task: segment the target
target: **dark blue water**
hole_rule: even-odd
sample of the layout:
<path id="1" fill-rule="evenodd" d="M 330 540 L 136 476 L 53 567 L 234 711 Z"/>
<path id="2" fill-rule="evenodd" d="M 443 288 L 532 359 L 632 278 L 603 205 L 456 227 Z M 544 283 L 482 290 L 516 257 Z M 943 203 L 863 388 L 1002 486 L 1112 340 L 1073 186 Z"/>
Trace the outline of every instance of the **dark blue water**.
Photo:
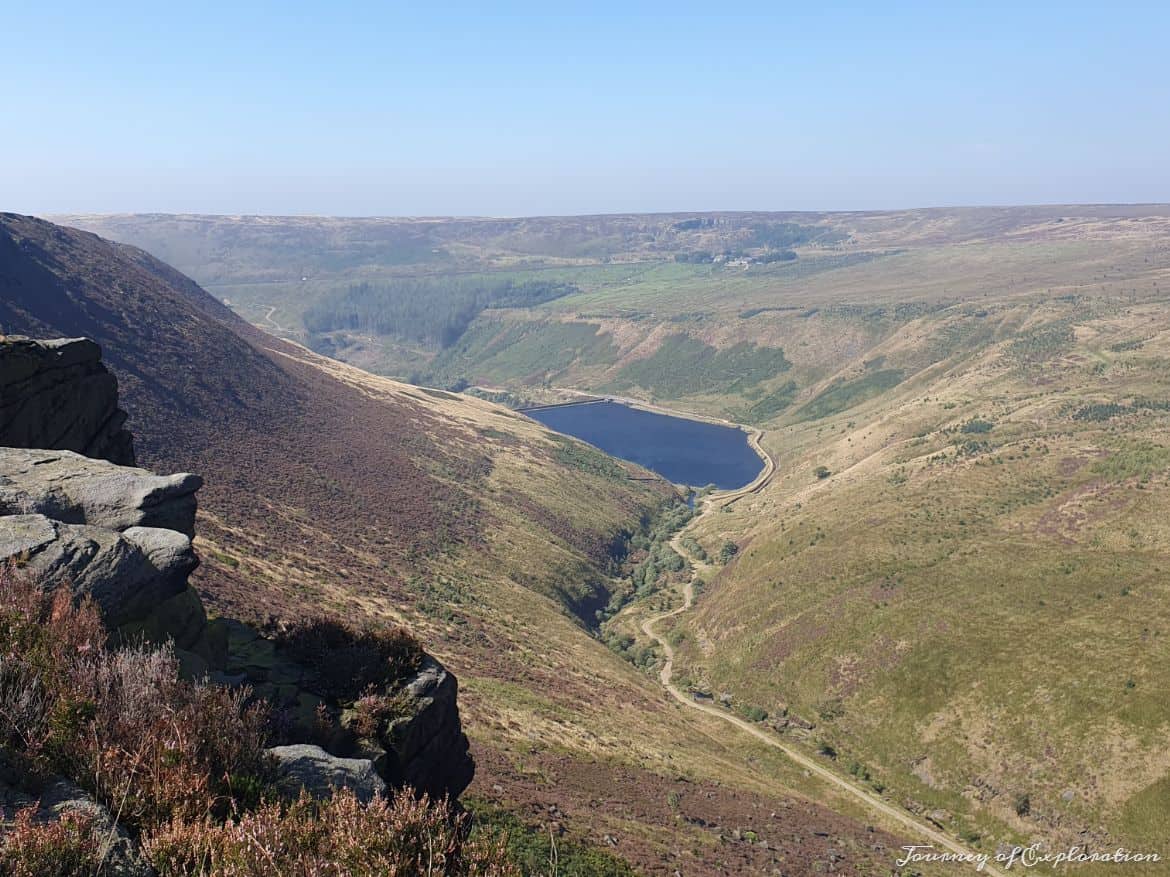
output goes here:
<path id="1" fill-rule="evenodd" d="M 744 486 L 753 480 L 763 468 L 763 462 L 748 444 L 746 432 L 735 428 L 651 412 L 612 402 L 600 402 L 527 411 L 524 413 L 554 430 L 583 440 L 617 457 L 637 463 L 661 475 L 672 482 L 701 487 L 713 483 L 720 489 L 732 489 Z"/>

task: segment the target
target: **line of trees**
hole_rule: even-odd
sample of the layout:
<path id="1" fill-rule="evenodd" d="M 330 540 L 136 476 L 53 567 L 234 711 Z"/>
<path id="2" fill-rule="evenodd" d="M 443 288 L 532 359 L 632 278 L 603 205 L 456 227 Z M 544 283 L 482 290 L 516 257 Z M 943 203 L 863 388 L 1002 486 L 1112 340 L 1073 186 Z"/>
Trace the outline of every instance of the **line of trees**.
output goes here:
<path id="1" fill-rule="evenodd" d="M 487 308 L 510 307 L 530 307 L 580 291 L 574 284 L 548 280 L 515 281 L 486 278 L 450 278 L 436 279 L 402 278 L 375 283 L 363 282 L 317 302 L 307 309 L 303 319 L 306 329 L 315 334 L 343 330 L 386 336 L 446 348 L 455 343 L 479 313 Z"/>

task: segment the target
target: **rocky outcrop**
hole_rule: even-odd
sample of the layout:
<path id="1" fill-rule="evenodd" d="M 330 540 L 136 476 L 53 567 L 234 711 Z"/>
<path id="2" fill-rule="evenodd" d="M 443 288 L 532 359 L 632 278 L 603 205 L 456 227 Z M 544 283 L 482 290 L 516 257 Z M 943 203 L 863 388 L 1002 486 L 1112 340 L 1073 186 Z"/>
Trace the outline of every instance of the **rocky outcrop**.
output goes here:
<path id="1" fill-rule="evenodd" d="M 115 640 L 173 643 L 185 674 L 230 685 L 247 685 L 272 704 L 293 747 L 277 747 L 289 783 L 317 794 L 331 785 L 346 785 L 366 797 L 390 787 L 410 786 L 435 798 L 458 796 L 469 783 L 475 770 L 459 720 L 456 679 L 428 655 L 411 678 L 394 680 L 380 696 L 393 699 L 397 709 L 363 737 L 346 724 L 353 705 L 324 690 L 314 669 L 298 663 L 275 642 L 250 626 L 228 619 L 208 620 L 203 603 L 187 579 L 199 563 L 192 545 L 200 477 L 186 473 L 166 476 L 88 456 L 95 448 L 133 459 L 129 441 L 116 438 L 125 416 L 116 410 L 117 386 L 100 362 L 98 348 L 89 341 L 32 342 L 25 339 L 0 339 L 0 385 L 4 390 L 0 442 L 15 442 L 22 447 L 0 447 L 0 563 L 13 563 L 48 586 L 67 584 L 76 596 L 93 598 Z M 68 450 L 23 447 L 50 438 Z"/>
<path id="2" fill-rule="evenodd" d="M 202 485 L 202 478 L 188 473 L 160 477 L 146 470 L 111 464 L 105 460 L 92 459 L 73 452 L 30 449 L 7 449 L 0 461 L 0 515 L 41 514 L 64 523 L 93 525 L 121 531 L 131 527 L 164 528 L 193 537 L 196 508 L 196 492 Z"/>
<path id="3" fill-rule="evenodd" d="M 124 427 L 128 415 L 119 409 L 117 381 L 102 363 L 99 345 L 87 339 L 66 339 L 36 341 L 18 336 L 0 336 L 0 446 L 70 450 L 123 465 L 134 465 L 133 437 Z"/>
<path id="4" fill-rule="evenodd" d="M 456 703 L 458 681 L 442 665 L 428 656 L 416 676 L 403 686 L 409 697 L 405 699 L 410 706 L 408 714 L 391 721 L 375 740 L 386 752 L 381 774 L 393 785 L 407 785 L 434 798 L 460 794 L 470 783 L 474 773 L 474 765 L 468 753 L 469 743 L 462 730 Z"/>
<path id="5" fill-rule="evenodd" d="M 189 576 L 198 563 L 189 538 L 176 531 L 158 528 L 132 527 L 121 532 L 108 528 L 64 523 L 39 514 L 0 517 L 0 562 L 12 561 L 40 581 L 68 584 L 78 597 L 89 596 L 95 601 L 107 626 L 114 629 L 149 616 L 156 606 L 185 590 Z M 0 449 L 0 460 L 6 451 Z"/>
<path id="6" fill-rule="evenodd" d="M 459 716 L 456 677 L 429 655 L 411 677 L 399 680 L 383 695 L 393 697 L 399 708 L 395 716 L 385 719 L 372 735 L 357 733 L 354 710 L 320 687 L 313 671 L 292 659 L 273 641 L 262 636 L 255 629 L 233 620 L 213 622 L 212 629 L 222 625 L 227 638 L 227 666 L 222 678 L 229 682 L 247 682 L 280 712 L 291 740 L 320 742 L 331 755 L 370 760 L 380 776 L 392 787 L 410 787 L 433 798 L 456 797 L 471 783 L 475 768 Z"/>
<path id="7" fill-rule="evenodd" d="M 317 745 L 296 744 L 271 748 L 267 751 L 276 759 L 280 778 L 278 785 L 284 795 L 295 799 L 303 789 L 317 799 L 331 796 L 333 789 L 349 788 L 361 802 L 368 802 L 378 795 L 386 796 L 388 787 L 370 760 L 357 758 L 343 758 L 332 755 Z"/>

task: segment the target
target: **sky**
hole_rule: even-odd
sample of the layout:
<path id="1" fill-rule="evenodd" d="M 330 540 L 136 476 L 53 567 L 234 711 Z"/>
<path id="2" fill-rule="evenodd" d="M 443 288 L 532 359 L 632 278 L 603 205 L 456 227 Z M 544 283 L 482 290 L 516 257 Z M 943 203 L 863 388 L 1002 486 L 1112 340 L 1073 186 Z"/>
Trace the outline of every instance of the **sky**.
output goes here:
<path id="1" fill-rule="evenodd" d="M 250 2 L 150 3 L 3 0 L 0 33 L 5 85 L 0 92 L 0 209 L 37 214 L 135 212 L 373 215 L 530 215 L 718 210 L 845 210 L 959 205 L 1170 201 L 1170 3 L 891 3 L 887 2 L 591 3 Z"/>

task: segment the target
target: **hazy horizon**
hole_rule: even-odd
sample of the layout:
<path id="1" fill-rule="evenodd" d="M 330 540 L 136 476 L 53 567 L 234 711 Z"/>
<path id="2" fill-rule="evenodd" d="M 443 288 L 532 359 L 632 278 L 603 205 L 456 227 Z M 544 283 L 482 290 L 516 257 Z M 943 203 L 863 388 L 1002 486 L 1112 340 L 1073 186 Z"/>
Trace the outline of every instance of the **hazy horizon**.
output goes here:
<path id="1" fill-rule="evenodd" d="M 361 214 L 323 213 L 198 212 L 192 211 L 64 211 L 27 214 L 51 220 L 72 217 L 161 216 L 183 216 L 217 218 L 383 220 L 417 220 L 421 221 L 466 220 L 565 219 L 616 216 L 671 216 L 683 214 L 707 215 L 712 214 L 799 214 L 816 215 L 849 214 L 877 214 L 921 211 L 1042 209 L 1063 207 L 1092 209 L 1161 207 L 1170 209 L 1170 200 L 1165 201 L 1012 203 L 912 205 L 861 209 L 750 209 L 728 208 L 597 212 L 593 213 L 497 214 L 413 214 L 369 213 Z"/>
<path id="2" fill-rule="evenodd" d="M 916 3 L 879 11 L 853 3 L 830 10 L 750 4 L 713 15 L 696 6 L 596 4 L 587 15 L 515 3 L 493 12 L 453 5 L 430 11 L 349 2 L 327 14 L 301 2 L 274 8 L 215 3 L 180 11 L 127 2 L 99 8 L 69 1 L 55 7 L 11 9 L 1 45 L 15 79 L 7 115 L 13 133 L 0 144 L 2 209 L 44 215 L 90 213 L 199 213 L 225 215 L 410 216 L 536 216 L 729 211 L 854 211 L 966 206 L 1157 203 L 1170 201 L 1170 169 L 1162 156 L 1170 133 L 1170 75 L 1159 59 L 1170 10 L 1134 2 L 1096 10 L 1038 3 L 1025 11 L 1004 4 L 963 11 Z"/>

